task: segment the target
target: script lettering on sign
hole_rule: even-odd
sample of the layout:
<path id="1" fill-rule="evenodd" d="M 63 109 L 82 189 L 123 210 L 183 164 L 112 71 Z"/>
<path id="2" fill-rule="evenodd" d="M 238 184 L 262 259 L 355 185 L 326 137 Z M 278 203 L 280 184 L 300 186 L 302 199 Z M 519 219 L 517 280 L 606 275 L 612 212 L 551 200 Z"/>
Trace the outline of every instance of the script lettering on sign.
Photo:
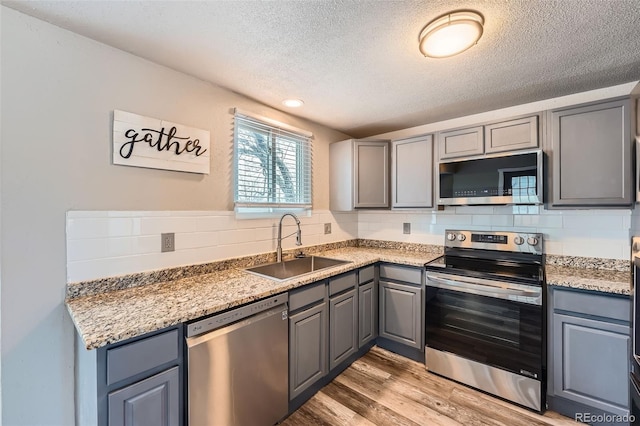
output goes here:
<path id="1" fill-rule="evenodd" d="M 146 117 L 124 111 L 114 110 L 113 131 L 113 164 L 122 165 L 209 174 L 210 164 L 210 135 L 208 131 L 173 123 L 163 120 Z"/>

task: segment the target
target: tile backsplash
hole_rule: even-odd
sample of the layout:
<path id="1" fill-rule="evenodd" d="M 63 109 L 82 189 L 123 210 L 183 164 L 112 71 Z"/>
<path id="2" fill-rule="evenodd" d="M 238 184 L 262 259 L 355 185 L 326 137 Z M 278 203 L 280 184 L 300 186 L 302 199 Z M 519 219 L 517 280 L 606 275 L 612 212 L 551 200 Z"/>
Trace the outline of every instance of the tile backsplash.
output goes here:
<path id="1" fill-rule="evenodd" d="M 260 219 L 237 219 L 233 211 L 68 211 L 67 216 L 67 282 L 75 282 L 215 261 L 236 257 L 276 251 L 278 218 Z M 546 210 L 541 206 L 469 206 L 465 207 L 448 207 L 443 211 L 420 210 L 337 212 L 315 210 L 309 217 L 300 217 L 302 230 L 302 247 L 354 239 L 385 240 L 412 243 L 442 245 L 445 229 L 497 230 L 544 233 L 546 254 L 616 259 L 630 259 L 630 236 L 638 221 L 629 210 Z M 175 232 L 175 252 L 161 253 L 160 233 Z M 293 220 L 286 218 L 282 235 L 293 233 L 296 228 Z M 283 241 L 284 250 L 295 248 L 295 240 L 292 236 Z M 324 223 L 331 223 L 332 234 L 324 234 Z M 403 223 L 410 223 L 411 234 L 403 234 Z"/>
<path id="2" fill-rule="evenodd" d="M 463 206 L 461 207 L 448 207 L 442 211 L 360 211 L 358 219 L 358 237 L 362 238 L 432 244 L 443 244 L 445 229 L 492 230 L 522 232 L 535 232 L 544 234 L 545 253 L 558 255 L 624 259 L 630 259 L 630 244 L 631 210 L 546 210 L 541 206 Z M 403 223 L 411 223 L 411 234 L 403 234 Z"/>
<path id="3" fill-rule="evenodd" d="M 74 282 L 207 262 L 267 252 L 276 250 L 277 229 L 279 218 L 259 219 L 237 219 L 233 211 L 68 211 L 67 216 L 67 282 Z M 326 211 L 313 211 L 309 217 L 300 216 L 303 247 L 358 238 L 357 213 L 337 213 Z M 175 251 L 161 253 L 160 233 L 175 233 Z M 287 217 L 283 223 L 283 237 L 296 231 L 295 221 Z M 295 248 L 295 238 L 291 237 L 282 241 L 284 250 Z M 324 223 L 331 223 L 331 234 L 324 234 Z"/>

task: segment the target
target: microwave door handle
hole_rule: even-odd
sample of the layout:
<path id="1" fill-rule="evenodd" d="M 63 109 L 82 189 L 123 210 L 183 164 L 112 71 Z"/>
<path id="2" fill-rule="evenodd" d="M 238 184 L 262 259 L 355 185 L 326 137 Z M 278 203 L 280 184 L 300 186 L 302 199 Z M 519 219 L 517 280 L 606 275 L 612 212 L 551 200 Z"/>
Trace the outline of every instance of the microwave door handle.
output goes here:
<path id="1" fill-rule="evenodd" d="M 475 292 L 495 295 L 514 296 L 536 297 L 540 295 L 538 291 L 530 291 L 518 289 L 493 286 L 484 286 L 481 284 L 477 284 L 461 280 L 451 280 L 438 277 L 428 274 L 427 277 L 430 282 L 437 284 L 435 287 L 461 291 L 472 290 Z"/>

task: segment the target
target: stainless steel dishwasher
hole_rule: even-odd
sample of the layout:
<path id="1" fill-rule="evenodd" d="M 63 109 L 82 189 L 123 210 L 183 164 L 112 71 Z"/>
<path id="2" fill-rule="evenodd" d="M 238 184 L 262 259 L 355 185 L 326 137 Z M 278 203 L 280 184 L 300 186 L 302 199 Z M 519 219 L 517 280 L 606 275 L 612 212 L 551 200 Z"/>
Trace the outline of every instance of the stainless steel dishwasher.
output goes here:
<path id="1" fill-rule="evenodd" d="M 288 413 L 288 294 L 282 294 L 258 301 L 187 325 L 188 413 L 189 426 L 270 426 L 281 420 Z"/>

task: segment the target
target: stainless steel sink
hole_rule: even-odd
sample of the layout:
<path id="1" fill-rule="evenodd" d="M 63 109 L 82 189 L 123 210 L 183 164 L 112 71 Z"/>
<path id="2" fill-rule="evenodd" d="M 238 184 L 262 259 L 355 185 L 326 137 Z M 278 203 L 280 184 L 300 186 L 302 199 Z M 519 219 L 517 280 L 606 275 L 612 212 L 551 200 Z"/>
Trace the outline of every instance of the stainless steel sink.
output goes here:
<path id="1" fill-rule="evenodd" d="M 308 256 L 310 257 L 298 258 L 285 261 L 261 265 L 245 269 L 245 271 L 271 279 L 281 281 L 296 277 L 323 269 L 345 264 L 352 262 L 348 261 L 317 256 Z"/>

